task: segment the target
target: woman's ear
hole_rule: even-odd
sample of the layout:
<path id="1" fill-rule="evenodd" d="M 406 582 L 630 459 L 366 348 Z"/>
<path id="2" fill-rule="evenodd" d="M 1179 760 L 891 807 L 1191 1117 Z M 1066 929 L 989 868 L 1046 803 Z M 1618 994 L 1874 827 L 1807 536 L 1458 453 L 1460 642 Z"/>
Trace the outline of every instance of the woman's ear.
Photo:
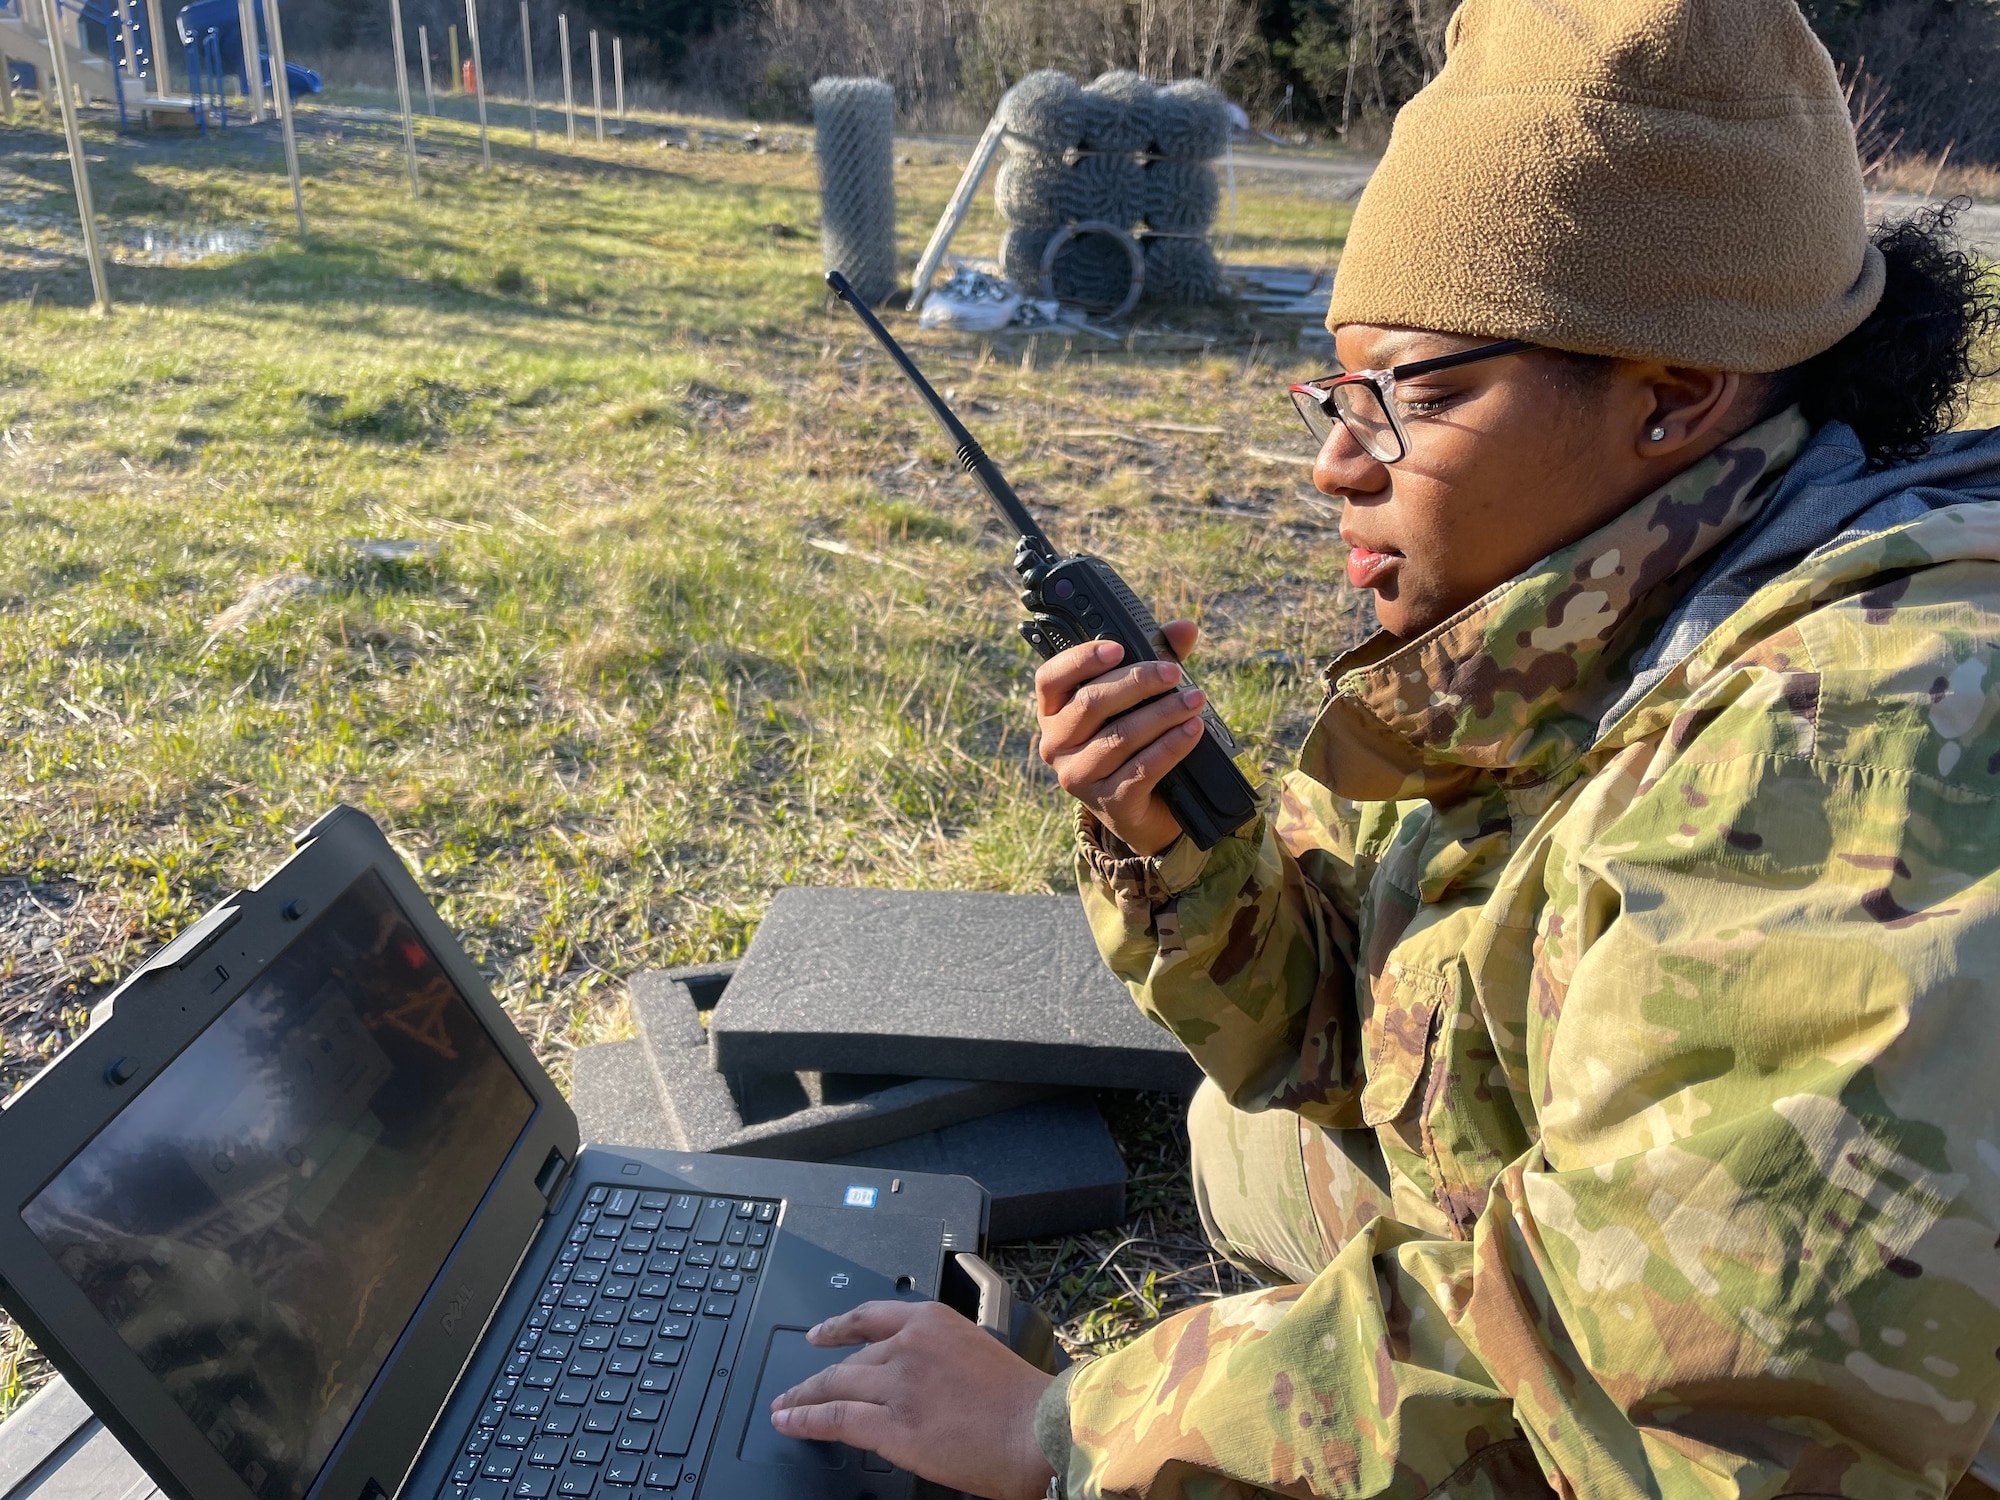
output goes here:
<path id="1" fill-rule="evenodd" d="M 1682 459 L 1690 448 L 1712 446 L 1717 439 L 1733 435 L 1725 429 L 1745 393 L 1743 376 L 1735 373 L 1656 365 L 1644 378 L 1652 396 L 1652 407 L 1634 438 L 1636 452 L 1643 460 Z"/>

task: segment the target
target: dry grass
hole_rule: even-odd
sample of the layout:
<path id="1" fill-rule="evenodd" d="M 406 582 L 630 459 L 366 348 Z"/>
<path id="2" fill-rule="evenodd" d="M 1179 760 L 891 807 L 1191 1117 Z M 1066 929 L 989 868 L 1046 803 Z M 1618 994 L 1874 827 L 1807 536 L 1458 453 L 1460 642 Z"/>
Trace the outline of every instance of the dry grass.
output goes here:
<path id="1" fill-rule="evenodd" d="M 78 1029 L 90 1000 L 143 950 L 284 857 L 289 832 L 344 799 L 381 820 L 549 1069 L 563 1078 L 572 1048 L 623 1031 L 626 975 L 736 954 L 775 888 L 794 882 L 1039 891 L 1067 885 L 1067 810 L 1033 750 L 1005 541 L 900 382 L 819 286 L 814 170 L 795 133 L 760 151 L 716 127 L 692 151 L 647 133 L 576 153 L 534 152 L 503 105 L 490 177 L 464 120 L 425 122 L 425 198 L 411 204 L 388 122 L 339 98 L 301 114 L 311 242 L 291 242 L 281 157 L 267 133 L 201 140 L 90 135 L 119 311 L 90 318 L 55 137 L 24 124 L 0 136 L 0 558 L 0 955 L 0 1084 L 17 1083 Z M 1227 311 L 1147 319 L 1124 339 L 924 336 L 894 319 L 1063 543 L 1105 552 L 1165 607 L 1203 619 L 1205 685 L 1271 765 L 1288 757 L 1313 706 L 1312 666 L 1359 627 L 1328 506 L 1296 463 L 1246 456 L 1301 448 L 1283 392 L 1296 325 Z M 1160 1099 L 1108 1101 L 1136 1175 L 1124 1234 L 1008 1250 L 1007 1268 L 1089 1347 L 1237 1282 L 1199 1243 L 1176 1112 Z M 1237 253 L 1261 261 L 1322 255 L 1348 210 L 1271 193 L 1245 194 Z M 952 152 L 913 143 L 900 176 L 904 244 L 920 244 L 959 171 Z M 41 1367 L 5 1328 L 0 1411 L 33 1385 Z M 248 227 L 252 248 L 218 258 L 143 250 Z M 960 244 L 989 252 L 998 230 L 983 202 Z M 416 543 L 386 557 L 356 539 Z"/>
<path id="2" fill-rule="evenodd" d="M 282 859 L 290 832 L 345 799 L 382 821 L 549 1069 L 565 1077 L 572 1048 L 622 1031 L 626 975 L 737 954 L 773 890 L 793 882 L 1042 891 L 1066 887 L 1066 806 L 1033 751 L 1005 541 L 900 382 L 819 286 L 814 170 L 803 150 L 744 150 L 733 128 L 688 151 L 644 133 L 575 154 L 530 151 L 518 118 L 499 106 L 491 176 L 463 119 L 424 122 L 426 197 L 412 205 L 388 122 L 345 99 L 301 112 L 312 241 L 290 242 L 280 154 L 267 133 L 204 142 L 90 133 L 120 312 L 94 320 L 66 214 L 65 165 L 47 129 L 0 129 L 0 539 L 0 1086 L 18 1081 L 78 1029 L 89 1001 L 141 951 Z M 1282 382 L 1297 375 L 1296 324 L 1229 310 L 1148 317 L 1120 343 L 1076 335 L 967 340 L 897 325 L 1063 544 L 1104 553 L 1165 609 L 1201 619 L 1203 685 L 1267 765 L 1287 761 L 1315 705 L 1314 667 L 1362 629 L 1328 503 L 1310 489 Z M 1200 1243 L 1177 1111 L 1154 1096 L 1106 1100 L 1133 1172 L 1132 1219 L 1120 1233 L 1004 1250 L 1014 1283 L 1056 1315 L 1074 1348 L 1105 1348 L 1178 1306 L 1246 1285 Z M 1233 253 L 1249 261 L 1321 261 L 1351 211 L 1299 182 L 1246 189 Z M 916 144 L 899 176 L 903 244 L 920 245 L 959 171 L 951 151 Z M 0 1414 L 39 1378 L 33 1354 L 0 1322 Z M 253 248 L 217 259 L 134 248 L 250 228 Z M 989 252 L 998 227 L 982 199 L 960 246 Z M 357 538 L 420 543 L 398 559 L 356 549 Z"/>
<path id="3" fill-rule="evenodd" d="M 1869 179 L 1869 190 L 1917 194 L 1932 199 L 1945 199 L 1962 195 L 1979 202 L 2000 202 L 2000 168 L 1988 164 L 1953 161 L 1947 157 L 1912 154 L 1888 157 L 1879 165 Z"/>

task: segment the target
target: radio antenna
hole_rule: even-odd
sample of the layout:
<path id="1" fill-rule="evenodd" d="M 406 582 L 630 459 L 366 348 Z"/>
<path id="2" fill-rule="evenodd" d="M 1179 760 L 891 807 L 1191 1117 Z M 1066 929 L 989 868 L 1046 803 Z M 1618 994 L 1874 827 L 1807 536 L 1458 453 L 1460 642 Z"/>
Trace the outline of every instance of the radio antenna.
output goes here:
<path id="1" fill-rule="evenodd" d="M 1032 549 L 1038 550 L 1046 561 L 1057 557 L 1054 547 L 995 464 L 898 343 L 839 271 L 828 271 L 825 280 L 834 293 L 848 303 L 918 391 L 943 429 L 956 445 L 956 463 L 982 487 L 1006 521 Z"/>

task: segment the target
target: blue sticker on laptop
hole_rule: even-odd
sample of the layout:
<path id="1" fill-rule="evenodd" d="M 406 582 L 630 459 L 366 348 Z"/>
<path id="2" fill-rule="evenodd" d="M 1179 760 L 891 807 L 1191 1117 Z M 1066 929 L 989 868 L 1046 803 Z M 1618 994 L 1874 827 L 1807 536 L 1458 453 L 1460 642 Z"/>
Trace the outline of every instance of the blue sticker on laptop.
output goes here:
<path id="1" fill-rule="evenodd" d="M 845 1206 L 860 1208 L 874 1208 L 877 1198 L 877 1188 L 859 1185 L 848 1185 L 845 1195 Z"/>

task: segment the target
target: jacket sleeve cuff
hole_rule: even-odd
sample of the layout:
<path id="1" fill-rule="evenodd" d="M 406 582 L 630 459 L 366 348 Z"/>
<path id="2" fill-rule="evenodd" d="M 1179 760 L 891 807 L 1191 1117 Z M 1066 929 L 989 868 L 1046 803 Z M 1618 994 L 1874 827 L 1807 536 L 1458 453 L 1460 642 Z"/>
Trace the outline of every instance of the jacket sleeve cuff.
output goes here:
<path id="1" fill-rule="evenodd" d="M 1106 888 L 1122 908 L 1143 904 L 1151 908 L 1172 899 L 1198 882 L 1211 854 L 1184 834 L 1162 852 L 1149 856 L 1138 855 L 1080 804 L 1077 810 L 1079 861 Z"/>
<path id="2" fill-rule="evenodd" d="M 1039 1399 L 1033 1418 L 1033 1434 L 1037 1445 L 1056 1475 L 1056 1493 L 1064 1495 L 1073 1452 L 1073 1442 L 1068 1401 L 1070 1386 L 1080 1366 L 1073 1365 L 1060 1373 Z"/>

